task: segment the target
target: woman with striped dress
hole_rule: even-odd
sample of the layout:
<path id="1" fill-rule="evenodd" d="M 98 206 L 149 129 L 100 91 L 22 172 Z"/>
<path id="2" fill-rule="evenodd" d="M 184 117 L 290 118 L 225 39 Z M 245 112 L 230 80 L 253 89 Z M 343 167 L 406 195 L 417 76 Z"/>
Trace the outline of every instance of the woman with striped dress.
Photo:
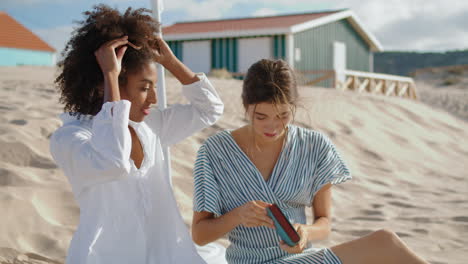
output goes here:
<path id="1" fill-rule="evenodd" d="M 310 242 L 326 238 L 331 230 L 331 186 L 351 179 L 350 172 L 331 141 L 322 133 L 290 124 L 294 116 L 297 91 L 294 75 L 285 61 L 261 60 L 250 67 L 243 83 L 242 99 L 250 124 L 240 128 L 221 132 L 211 137 L 200 147 L 194 169 L 195 190 L 194 195 L 194 213 L 192 229 L 192 238 L 199 245 L 207 244 L 227 234 L 231 243 L 226 252 L 226 261 L 233 264 L 256 263 L 362 263 L 427 263 L 417 256 L 391 231 L 381 230 L 361 238 L 329 248 L 317 248 L 310 246 Z M 268 217 L 266 208 L 273 203 L 278 205 L 297 231 L 301 239 L 296 246 L 290 247 L 277 236 L 272 219 Z M 306 225 L 305 206 L 312 207 L 314 218 L 313 224 Z"/>

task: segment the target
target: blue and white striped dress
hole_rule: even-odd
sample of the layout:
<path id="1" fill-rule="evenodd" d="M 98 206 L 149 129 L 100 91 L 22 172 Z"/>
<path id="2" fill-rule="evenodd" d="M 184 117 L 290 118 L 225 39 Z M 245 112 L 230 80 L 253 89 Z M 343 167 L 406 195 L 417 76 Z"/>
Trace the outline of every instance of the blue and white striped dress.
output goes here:
<path id="1" fill-rule="evenodd" d="M 199 212 L 204 211 L 214 213 L 216 217 L 222 215 L 250 201 L 261 200 L 270 203 L 277 203 L 291 223 L 306 224 L 305 206 L 311 206 L 315 193 L 328 183 L 337 184 L 352 178 L 347 167 L 340 157 L 332 142 L 322 133 L 289 124 L 286 142 L 269 179 L 265 181 L 260 172 L 240 148 L 237 144 L 229 131 L 224 131 L 208 138 L 199 150 L 194 170 L 195 189 L 194 194 L 194 210 Z M 274 229 L 266 227 L 250 227 L 238 226 L 227 234 L 231 243 L 226 252 L 226 260 L 231 264 L 271 263 L 341 263 L 337 256 L 328 248 L 323 249 L 311 247 L 299 254 L 290 254 L 282 250 L 279 246 L 279 238 Z"/>

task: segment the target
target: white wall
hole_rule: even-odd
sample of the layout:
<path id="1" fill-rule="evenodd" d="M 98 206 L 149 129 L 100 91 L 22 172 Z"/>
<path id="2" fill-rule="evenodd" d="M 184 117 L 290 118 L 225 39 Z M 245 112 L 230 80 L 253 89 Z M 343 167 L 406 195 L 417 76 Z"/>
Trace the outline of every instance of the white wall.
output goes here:
<path id="1" fill-rule="evenodd" d="M 0 47 L 0 66 L 6 66 L 29 65 L 40 65 L 51 66 L 55 65 L 54 56 L 55 53 L 46 51 L 41 51 L 21 49 L 12 48 L 4 47 Z"/>
<path id="2" fill-rule="evenodd" d="M 241 73 L 246 73 L 248 69 L 251 65 L 259 60 L 264 58 L 269 59 L 273 59 L 272 42 L 272 38 L 268 37 L 264 37 L 260 38 L 251 38 L 239 39 L 238 44 L 238 71 Z"/>
<path id="3" fill-rule="evenodd" d="M 200 72 L 209 73 L 211 70 L 211 43 L 208 39 L 208 41 L 184 41 L 182 46 L 183 58 L 183 63 L 187 66 L 193 71 L 197 73 Z"/>

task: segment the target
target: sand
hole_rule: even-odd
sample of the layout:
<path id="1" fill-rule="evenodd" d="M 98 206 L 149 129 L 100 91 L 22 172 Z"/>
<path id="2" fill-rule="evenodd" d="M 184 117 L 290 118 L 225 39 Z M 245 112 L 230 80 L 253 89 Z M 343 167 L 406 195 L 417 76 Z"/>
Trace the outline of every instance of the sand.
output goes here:
<path id="1" fill-rule="evenodd" d="M 378 229 L 387 228 L 396 232 L 418 254 L 432 263 L 466 263 L 468 250 L 468 122 L 441 109 L 417 101 L 319 88 L 301 88 L 301 105 L 296 117 L 296 124 L 309 127 L 323 132 L 330 136 L 351 169 L 355 179 L 333 188 L 333 232 L 327 240 L 315 243 L 316 246 L 330 246 L 357 238 Z M 63 110 L 58 101 L 59 96 L 53 88 L 54 68 L 40 67 L 2 67 L 0 71 L 0 228 L 0 263 L 63 263 L 69 243 L 77 224 L 79 213 L 66 178 L 53 162 L 48 147 L 50 134 L 61 125 L 57 115 Z M 186 223 L 191 225 L 193 184 L 191 173 L 197 149 L 205 138 L 221 130 L 235 128 L 245 123 L 244 112 L 240 102 L 241 81 L 212 79 L 226 104 L 225 114 L 216 125 L 186 139 L 171 149 L 174 187 L 179 207 Z M 180 94 L 180 86 L 174 78 L 167 78 L 169 103 L 184 102 Z M 227 239 L 220 239 L 221 244 L 228 245 Z"/>
<path id="2" fill-rule="evenodd" d="M 447 111 L 458 117 L 468 121 L 468 65 L 456 65 L 454 66 L 427 68 L 416 70 L 413 74 L 416 85 L 418 89 L 419 100 L 430 105 Z"/>

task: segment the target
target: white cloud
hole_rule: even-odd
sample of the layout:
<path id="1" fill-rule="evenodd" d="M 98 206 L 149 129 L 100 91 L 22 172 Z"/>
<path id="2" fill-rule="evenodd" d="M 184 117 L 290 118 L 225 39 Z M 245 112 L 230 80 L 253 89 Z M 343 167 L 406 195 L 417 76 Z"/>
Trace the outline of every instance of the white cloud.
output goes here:
<path id="1" fill-rule="evenodd" d="M 72 2 L 72 0 L 1 0 L 2 3 L 1 4 L 5 6 L 16 6 L 21 5 L 23 6 L 40 4 L 51 3 L 61 3 Z"/>
<path id="2" fill-rule="evenodd" d="M 376 30 L 384 26 L 400 20 L 412 20 L 414 21 L 422 17 L 430 17 L 431 19 L 436 21 L 457 13 L 462 10 L 468 11 L 468 1 L 446 0 L 447 1 L 435 0 L 414 0 L 410 1 L 400 0 L 387 0 L 383 1 L 367 0 L 363 0 L 359 1 L 355 0 L 347 0 L 336 6 L 339 7 L 349 7 L 358 14 L 358 15 L 371 29 Z"/>
<path id="3" fill-rule="evenodd" d="M 386 50 L 416 50 L 423 51 L 436 50 L 459 49 L 468 48 L 468 42 L 461 41 L 468 39 L 468 30 L 466 26 L 468 22 L 468 1 L 450 0 L 413 0 L 409 1 L 401 0 L 386 0 L 382 1 L 368 0 L 345 0 L 336 5 L 339 7 L 350 7 L 357 15 L 362 20 L 364 25 L 378 38 Z"/>
<path id="4" fill-rule="evenodd" d="M 451 0 L 342 0 L 326 1 L 330 9 L 349 8 L 354 11 L 368 29 L 375 34 L 385 49 L 420 50 L 439 50 L 459 48 L 468 48 L 464 41 L 468 36 L 468 30 L 466 26 L 468 22 L 468 15 L 465 15 L 465 19 L 451 20 L 450 18 L 462 13 L 468 14 L 468 1 Z M 251 14 L 244 14 L 248 16 L 261 16 L 278 14 L 282 7 L 298 7 L 297 12 L 311 11 L 306 8 L 323 5 L 323 0 L 233 0 L 229 1 L 217 0 L 208 0 L 201 2 L 193 0 L 179 0 L 177 1 L 165 1 L 165 10 L 184 10 L 188 15 L 187 20 L 222 18 L 227 12 L 237 4 L 254 3 L 263 6 Z M 432 31 L 424 31 L 425 22 L 427 27 L 431 27 Z"/>
<path id="5" fill-rule="evenodd" d="M 234 5 L 239 3 L 248 2 L 248 0 L 233 0 L 229 1 L 217 0 L 208 0 L 199 2 L 192 0 L 179 0 L 175 1 L 164 1 L 164 11 L 173 10 L 178 10 L 185 11 L 188 15 L 187 20 L 204 19 L 218 19 L 223 17 Z"/>
<path id="6" fill-rule="evenodd" d="M 61 26 L 53 28 L 45 29 L 40 29 L 34 30 L 34 34 L 35 33 L 39 36 L 45 41 L 56 49 L 59 56 L 62 51 L 63 51 L 67 42 L 70 38 L 71 37 L 71 33 L 73 30 L 73 26 L 69 25 L 65 25 L 67 26 Z"/>
<path id="7" fill-rule="evenodd" d="M 185 20 L 221 19 L 234 10 L 238 5 L 257 5 L 262 7 L 251 13 L 246 13 L 242 16 L 260 16 L 281 14 L 283 6 L 289 13 L 295 8 L 297 12 L 307 12 L 318 6 L 324 6 L 328 9 L 334 9 L 349 8 L 355 12 L 366 28 L 376 36 L 386 50 L 439 50 L 468 48 L 468 11 L 468 1 L 454 0 L 349 0 L 328 0 L 325 5 L 323 0 L 234 0 L 227 1 L 221 0 L 206 0 L 202 1 L 192 0 L 164 0 L 164 11 L 179 12 L 186 14 Z M 70 35 L 71 26 L 56 27 L 56 28 L 37 30 L 37 33 L 57 49 L 62 50 Z M 43 2 L 64 2 L 72 0 L 19 0 L 20 4 Z M 17 0 L 0 0 L 4 3 L 18 3 Z M 124 0 L 102 0 L 106 3 L 119 2 Z M 242 13 L 242 10 L 237 9 L 235 13 Z M 139 4 L 144 0 L 138 0 Z"/>
<path id="8" fill-rule="evenodd" d="M 259 9 L 251 15 L 254 16 L 270 16 L 278 14 L 278 11 L 270 8 L 263 8 Z"/>

